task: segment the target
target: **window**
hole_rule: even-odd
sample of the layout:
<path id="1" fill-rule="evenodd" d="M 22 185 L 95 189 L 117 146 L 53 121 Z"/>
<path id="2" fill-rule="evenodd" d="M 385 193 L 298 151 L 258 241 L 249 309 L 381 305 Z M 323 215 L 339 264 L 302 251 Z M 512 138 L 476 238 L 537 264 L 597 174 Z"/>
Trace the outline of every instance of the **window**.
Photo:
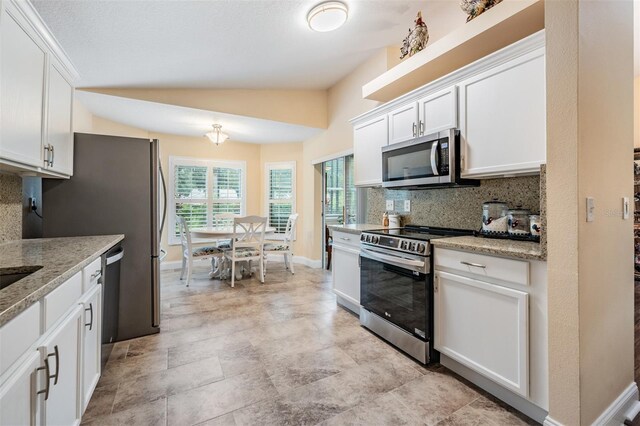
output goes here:
<path id="1" fill-rule="evenodd" d="M 276 233 L 284 233 L 289 216 L 295 212 L 296 208 L 295 191 L 295 183 L 296 175 L 295 162 L 285 162 L 281 163 L 265 163 L 266 177 L 266 190 L 267 204 L 266 208 L 268 216 L 268 225 L 276 228 Z"/>
<path id="2" fill-rule="evenodd" d="M 190 228 L 207 227 L 215 226 L 214 215 L 221 213 L 234 213 L 240 215 L 245 215 L 245 200 L 246 186 L 245 182 L 246 166 L 245 162 L 226 162 L 175 157 L 170 157 L 170 191 L 169 196 L 170 220 L 169 227 L 171 231 L 169 237 L 169 244 L 179 244 L 179 229 L 176 216 L 184 217 Z M 229 222 L 221 226 L 229 226 Z"/>

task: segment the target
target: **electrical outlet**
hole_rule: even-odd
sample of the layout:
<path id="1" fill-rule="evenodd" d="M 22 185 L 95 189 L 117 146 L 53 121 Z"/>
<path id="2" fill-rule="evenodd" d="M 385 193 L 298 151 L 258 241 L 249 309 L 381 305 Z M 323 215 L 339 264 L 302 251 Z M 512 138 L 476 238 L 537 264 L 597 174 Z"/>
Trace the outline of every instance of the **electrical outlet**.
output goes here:
<path id="1" fill-rule="evenodd" d="M 622 202 L 623 200 L 623 219 L 629 219 L 630 215 L 630 202 L 628 197 L 623 197 Z"/>
<path id="2" fill-rule="evenodd" d="M 593 197 L 587 197 L 586 200 L 586 221 L 589 222 L 593 222 L 595 218 L 595 201 Z"/>
<path id="3" fill-rule="evenodd" d="M 393 211 L 394 209 L 394 201 L 392 200 L 386 200 L 386 210 L 389 211 Z"/>
<path id="4" fill-rule="evenodd" d="M 410 212 L 411 204 L 410 200 L 404 200 L 404 211 L 406 212 Z"/>

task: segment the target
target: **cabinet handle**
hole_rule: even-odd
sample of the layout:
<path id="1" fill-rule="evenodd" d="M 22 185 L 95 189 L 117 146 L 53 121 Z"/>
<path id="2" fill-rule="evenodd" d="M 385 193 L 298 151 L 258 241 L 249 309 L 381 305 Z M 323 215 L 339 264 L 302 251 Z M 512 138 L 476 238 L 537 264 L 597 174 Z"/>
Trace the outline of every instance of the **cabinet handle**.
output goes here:
<path id="1" fill-rule="evenodd" d="M 468 262 L 464 261 L 460 261 L 461 264 L 466 265 L 471 267 L 475 267 L 485 269 L 486 267 L 486 265 L 482 265 L 482 264 Z"/>
<path id="2" fill-rule="evenodd" d="M 340 237 L 341 240 L 346 241 L 351 241 L 351 239 L 349 238 L 344 237 Z"/>
<path id="3" fill-rule="evenodd" d="M 46 376 L 45 388 L 44 390 L 40 390 L 36 392 L 37 395 L 45 393 L 45 401 L 48 400 L 50 388 L 50 380 L 51 378 L 50 373 L 50 369 L 48 360 L 48 356 L 44 361 L 45 365 L 44 367 L 39 367 L 35 370 L 38 371 L 45 370 L 45 378 Z"/>
<path id="4" fill-rule="evenodd" d="M 55 157 L 55 153 L 54 146 L 52 145 L 50 145 L 51 161 L 51 166 L 55 165 L 54 164 Z"/>
<path id="5" fill-rule="evenodd" d="M 45 166 L 51 166 L 50 155 L 50 144 L 46 144 L 44 147 L 45 157 L 45 161 L 44 159 Z"/>
<path id="6" fill-rule="evenodd" d="M 424 135 L 424 124 L 422 120 L 420 120 L 419 127 L 419 129 L 420 135 Z"/>
<path id="7" fill-rule="evenodd" d="M 55 356 L 56 363 L 56 367 L 55 374 L 51 375 L 49 375 L 49 378 L 53 378 L 54 380 L 54 385 L 57 385 L 58 380 L 59 376 L 59 365 L 60 367 L 59 354 L 58 345 L 54 345 L 54 352 L 52 353 L 48 353 L 46 358 L 45 363 L 47 363 L 49 357 L 54 356 Z"/>
<path id="8" fill-rule="evenodd" d="M 435 275 L 434 280 L 434 293 L 437 293 L 439 288 L 439 276 L 437 275 Z"/>
<path id="9" fill-rule="evenodd" d="M 89 311 L 90 315 L 90 319 L 89 323 L 85 323 L 85 326 L 89 327 L 90 332 L 92 330 L 93 320 L 94 319 L 92 303 L 89 303 L 89 308 L 85 308 L 85 311 Z"/>
<path id="10" fill-rule="evenodd" d="M 417 135 L 417 126 L 415 122 L 414 122 L 412 127 L 413 131 L 413 137 L 416 137 Z"/>
<path id="11" fill-rule="evenodd" d="M 101 270 L 96 270 L 95 273 L 91 274 L 90 279 L 92 282 L 95 279 L 99 279 L 101 276 Z"/>

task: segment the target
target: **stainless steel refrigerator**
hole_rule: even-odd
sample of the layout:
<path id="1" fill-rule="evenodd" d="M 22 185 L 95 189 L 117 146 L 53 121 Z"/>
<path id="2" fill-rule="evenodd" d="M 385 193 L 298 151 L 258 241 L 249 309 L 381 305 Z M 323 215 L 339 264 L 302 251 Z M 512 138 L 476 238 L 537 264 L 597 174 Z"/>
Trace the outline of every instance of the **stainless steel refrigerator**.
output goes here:
<path id="1" fill-rule="evenodd" d="M 159 141 L 155 140 L 77 133 L 74 137 L 74 175 L 68 180 L 43 179 L 43 237 L 50 237 L 125 234 L 123 243 L 124 255 L 120 268 L 120 283 L 118 341 L 159 332 L 160 320 L 160 239 L 166 211 L 166 190 L 159 157 Z"/>

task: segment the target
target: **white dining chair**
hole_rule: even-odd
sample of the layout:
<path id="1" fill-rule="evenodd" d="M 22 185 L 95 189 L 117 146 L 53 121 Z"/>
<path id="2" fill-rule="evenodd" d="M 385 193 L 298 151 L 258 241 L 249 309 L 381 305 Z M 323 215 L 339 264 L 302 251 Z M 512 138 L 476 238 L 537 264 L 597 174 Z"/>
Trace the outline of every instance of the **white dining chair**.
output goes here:
<path id="1" fill-rule="evenodd" d="M 232 248 L 224 251 L 225 258 L 231 262 L 231 287 L 234 287 L 236 263 L 248 261 L 250 271 L 252 261 L 257 260 L 259 263 L 260 282 L 264 283 L 264 268 L 263 247 L 267 221 L 267 217 L 251 216 L 234 218 L 234 232 L 235 238 L 232 242 Z"/>
<path id="2" fill-rule="evenodd" d="M 263 248 L 265 259 L 264 271 L 266 276 L 267 268 L 267 256 L 270 254 L 282 254 L 284 257 L 285 268 L 290 270 L 292 274 L 295 274 L 293 262 L 293 248 L 292 244 L 296 222 L 298 218 L 298 213 L 289 215 L 282 240 L 266 240 Z"/>
<path id="3" fill-rule="evenodd" d="M 194 248 L 189 227 L 184 218 L 178 216 L 177 221 L 179 228 L 182 251 L 182 268 L 180 278 L 180 280 L 183 280 L 186 271 L 186 286 L 188 287 L 190 283 L 193 269 L 193 259 L 221 259 L 225 256 L 223 250 L 214 246 L 207 246 Z"/>

